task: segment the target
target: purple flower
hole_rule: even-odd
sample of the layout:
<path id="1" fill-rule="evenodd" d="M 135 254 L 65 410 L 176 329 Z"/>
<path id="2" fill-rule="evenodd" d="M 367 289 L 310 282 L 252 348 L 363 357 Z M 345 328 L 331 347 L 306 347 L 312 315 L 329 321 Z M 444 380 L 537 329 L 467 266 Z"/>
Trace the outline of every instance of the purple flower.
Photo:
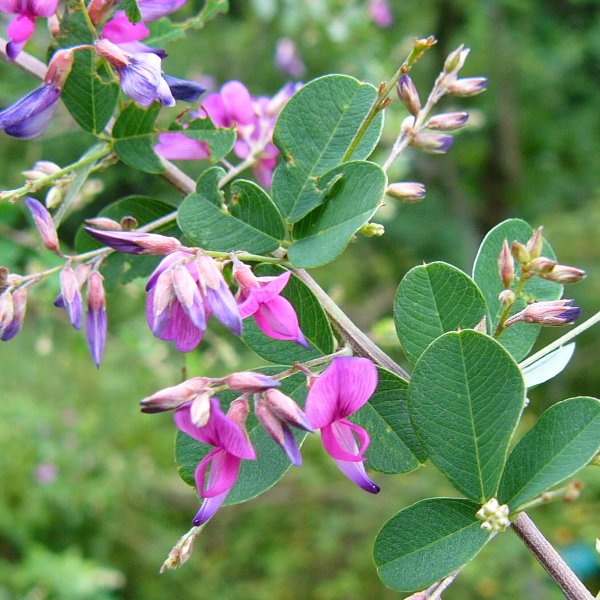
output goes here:
<path id="1" fill-rule="evenodd" d="M 240 336 L 242 328 L 241 318 L 234 298 L 212 258 L 201 255 L 195 258 L 193 254 L 183 251 L 176 251 L 166 256 L 151 276 L 146 287 L 147 293 L 146 310 L 148 323 L 155 336 L 161 339 L 174 342 L 178 351 L 187 352 L 196 347 L 201 341 L 209 318 L 212 314 L 235 334 Z"/>
<path id="2" fill-rule="evenodd" d="M 175 238 L 156 234 L 133 231 L 122 231 L 100 230 L 84 226 L 84 230 L 93 237 L 104 244 L 121 252 L 136 254 L 145 254 L 156 255 L 167 254 L 181 248 L 181 243 Z"/>
<path id="3" fill-rule="evenodd" d="M 300 78 L 304 76 L 306 68 L 293 41 L 289 38 L 279 38 L 276 46 L 275 57 L 275 64 L 281 72 L 293 78 Z"/>
<path id="4" fill-rule="evenodd" d="M 0 340 L 5 341 L 9 341 L 17 335 L 23 324 L 26 312 L 27 292 L 27 287 L 21 287 L 12 293 L 8 292 L 4 292 L 0 297 Z"/>
<path id="5" fill-rule="evenodd" d="M 32 216 L 35 224 L 41 237 L 45 247 L 55 253 L 59 253 L 59 243 L 57 233 L 51 216 L 46 207 L 37 200 L 31 197 L 25 197 L 24 201 Z"/>
<path id="6" fill-rule="evenodd" d="M 536 302 L 529 304 L 526 308 L 507 319 L 504 327 L 508 327 L 518 322 L 522 322 L 533 323 L 545 326 L 560 326 L 573 324 L 576 319 L 580 316 L 581 308 L 574 306 L 574 300 L 568 299 Z"/>
<path id="7" fill-rule="evenodd" d="M 305 408 L 306 416 L 315 429 L 320 429 L 323 446 L 334 460 L 341 471 L 358 486 L 371 493 L 378 493 L 380 489 L 367 475 L 363 463 L 365 459 L 364 454 L 370 442 L 367 432 L 359 426 L 347 420 L 347 417 L 356 412 L 369 400 L 377 385 L 378 376 L 376 368 L 369 359 L 353 357 L 343 357 L 334 359 L 324 372 L 313 383 L 308 394 Z"/>
<path id="8" fill-rule="evenodd" d="M 97 271 L 92 271 L 88 278 L 87 291 L 86 336 L 89 350 L 92 358 L 98 368 L 104 351 L 106 339 L 107 325 L 106 304 L 103 283 L 103 276 Z"/>
<path id="9" fill-rule="evenodd" d="M 393 22 L 393 16 L 389 5 L 388 0 L 369 0 L 368 8 L 372 20 L 378 27 L 385 28 L 391 26 Z"/>
<path id="10" fill-rule="evenodd" d="M 201 94 L 207 90 L 203 86 L 193 81 L 182 79 L 167 75 L 163 76 L 169 87 L 174 98 L 177 100 L 188 102 L 195 102 Z"/>
<path id="11" fill-rule="evenodd" d="M 210 398 L 210 416 L 205 426 L 199 427 L 193 424 L 191 416 L 191 403 L 187 403 L 176 410 L 174 420 L 177 428 L 192 438 L 215 447 L 199 463 L 195 472 L 195 479 L 198 493 L 204 500 L 200 509 L 193 520 L 193 525 L 198 526 L 206 522 L 213 516 L 224 501 L 237 478 L 242 459 L 256 460 L 256 453 L 245 433 L 243 422 L 233 422 L 231 410 L 228 417 L 221 411 L 218 398 Z"/>
<path id="12" fill-rule="evenodd" d="M 13 60 L 15 59 L 35 30 L 35 19 L 39 17 L 49 17 L 57 11 L 58 0 L 0 0 L 0 10 L 6 13 L 19 15 L 9 23 L 8 34 L 9 41 L 7 45 L 6 50 L 8 57 Z"/>
<path id="13" fill-rule="evenodd" d="M 309 345 L 300 329 L 297 316 L 294 308 L 291 303 L 280 295 L 290 279 L 291 273 L 287 271 L 276 277 L 256 277 L 249 267 L 237 261 L 234 268 L 234 276 L 239 284 L 239 311 L 242 319 L 252 316 L 260 329 L 268 336 L 274 339 L 293 341 L 307 348 Z"/>
<path id="14" fill-rule="evenodd" d="M 188 1 L 186 0 L 137 0 L 138 5 L 143 21 L 153 21 L 170 14 L 176 11 Z"/>
<path id="15" fill-rule="evenodd" d="M 81 290 L 82 282 L 78 281 L 75 271 L 69 265 L 60 272 L 60 296 L 55 301 L 55 306 L 65 308 L 72 326 L 78 330 L 81 326 L 82 305 Z"/>

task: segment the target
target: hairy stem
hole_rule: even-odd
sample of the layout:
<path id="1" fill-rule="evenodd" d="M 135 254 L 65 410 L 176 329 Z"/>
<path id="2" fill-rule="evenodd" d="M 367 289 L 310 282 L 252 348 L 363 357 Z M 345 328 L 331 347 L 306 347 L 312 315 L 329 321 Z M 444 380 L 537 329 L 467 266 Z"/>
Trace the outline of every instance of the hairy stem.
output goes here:
<path id="1" fill-rule="evenodd" d="M 593 600 L 593 596 L 573 572 L 554 548 L 542 534 L 528 516 L 523 511 L 512 524 L 512 528 L 516 534 L 523 542 L 552 578 L 568 600 Z"/>

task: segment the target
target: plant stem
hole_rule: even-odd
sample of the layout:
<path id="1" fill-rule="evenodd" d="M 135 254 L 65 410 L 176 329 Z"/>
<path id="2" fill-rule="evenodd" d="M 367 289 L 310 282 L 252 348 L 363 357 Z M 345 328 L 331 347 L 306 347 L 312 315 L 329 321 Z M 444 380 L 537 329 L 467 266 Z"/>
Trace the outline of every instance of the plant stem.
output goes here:
<path id="1" fill-rule="evenodd" d="M 593 596 L 573 572 L 554 548 L 537 528 L 533 521 L 522 511 L 512 524 L 512 528 L 516 534 L 523 542 L 563 592 L 568 600 L 593 600 Z"/>
<path id="2" fill-rule="evenodd" d="M 492 336 L 497 339 L 502 334 L 505 329 L 504 325 L 507 319 L 514 304 L 519 297 L 522 291 L 525 284 L 530 278 L 525 276 L 521 270 L 521 275 L 518 284 L 514 291 L 514 301 L 506 306 L 504 308 L 500 317 L 496 328 Z"/>

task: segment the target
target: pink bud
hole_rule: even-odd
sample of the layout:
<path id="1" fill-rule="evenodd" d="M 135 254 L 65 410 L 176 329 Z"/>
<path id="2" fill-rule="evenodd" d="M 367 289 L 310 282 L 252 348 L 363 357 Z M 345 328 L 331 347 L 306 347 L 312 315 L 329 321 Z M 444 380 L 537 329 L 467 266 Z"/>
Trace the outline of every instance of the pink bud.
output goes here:
<path id="1" fill-rule="evenodd" d="M 12 294 L 6 290 L 0 297 L 0 330 L 4 331 L 3 330 L 9 326 L 13 319 L 14 315 L 14 307 Z"/>
<path id="2" fill-rule="evenodd" d="M 389 185 L 386 190 L 386 194 L 404 203 L 411 204 L 418 202 L 424 198 L 426 194 L 426 189 L 423 184 L 416 182 L 397 182 Z"/>
<path id="3" fill-rule="evenodd" d="M 104 58 L 117 69 L 121 69 L 127 66 L 131 63 L 132 55 L 113 43 L 106 39 L 96 40 L 95 44 L 96 52 L 103 58 Z"/>
<path id="4" fill-rule="evenodd" d="M 44 81 L 47 84 L 52 84 L 60 89 L 62 89 L 71 71 L 74 59 L 74 52 L 70 49 L 58 50 L 53 56 L 48 66 L 47 72 Z"/>
<path id="5" fill-rule="evenodd" d="M 509 289 L 513 283 L 515 275 L 514 260 L 507 241 L 505 238 L 498 260 L 498 269 L 501 280 L 505 289 Z"/>
<path id="6" fill-rule="evenodd" d="M 27 287 L 21 287 L 12 293 L 12 309 L 13 315 L 11 321 L 5 323 L 5 316 L 1 315 L 3 311 L 2 305 L 4 300 L 0 297 L 0 340 L 7 341 L 15 337 L 20 330 L 23 324 L 26 312 L 27 292 Z M 10 295 L 6 291 L 4 295 Z"/>
<path id="7" fill-rule="evenodd" d="M 419 133 L 412 138 L 410 144 L 428 153 L 444 153 L 448 151 L 454 140 L 453 136 L 435 133 Z"/>
<path id="8" fill-rule="evenodd" d="M 80 289 L 80 285 L 78 281 L 74 270 L 69 265 L 61 271 L 60 277 L 62 301 L 69 317 L 71 323 L 74 328 L 79 329 L 81 325 L 82 302 Z"/>
<path id="9" fill-rule="evenodd" d="M 252 446 L 246 427 L 246 423 L 250 410 L 250 406 L 246 397 L 243 396 L 231 402 L 227 414 L 231 421 L 235 423 L 241 430 L 244 436 L 248 446 L 252 448 Z"/>
<path id="10" fill-rule="evenodd" d="M 197 256 L 196 263 L 201 282 L 208 287 L 212 289 L 219 289 L 224 279 L 221 271 L 218 267 L 216 261 L 212 258 L 199 252 Z"/>
<path id="11" fill-rule="evenodd" d="M 474 328 L 474 330 L 479 332 L 482 333 L 487 333 L 487 317 L 484 315 L 477 325 Z"/>
<path id="12" fill-rule="evenodd" d="M 532 260 L 527 266 L 527 270 L 536 274 L 540 275 L 544 274 L 548 274 L 553 271 L 557 263 L 553 260 L 549 258 L 545 257 L 539 257 Z"/>
<path id="13" fill-rule="evenodd" d="M 271 388 L 280 386 L 280 382 L 260 373 L 247 371 L 232 373 L 224 378 L 224 382 L 231 390 L 248 394 L 260 392 Z"/>
<path id="14" fill-rule="evenodd" d="M 499 300 L 500 304 L 504 307 L 512 306 L 516 299 L 515 293 L 509 289 L 504 289 L 499 295 Z"/>
<path id="15" fill-rule="evenodd" d="M 563 265 L 557 265 L 549 272 L 540 274 L 541 277 L 548 280 L 563 284 L 576 283 L 586 277 L 586 272 L 575 267 Z"/>
<path id="16" fill-rule="evenodd" d="M 536 229 L 531 237 L 527 243 L 527 249 L 532 259 L 536 259 L 541 255 L 543 244 L 543 239 L 542 235 L 543 231 L 543 226 L 541 226 Z"/>
<path id="17" fill-rule="evenodd" d="M 174 409 L 209 391 L 209 382 L 206 378 L 200 377 L 196 377 L 185 381 L 177 385 L 165 388 L 145 398 L 140 401 L 141 411 L 145 413 L 156 413 Z"/>
<path id="18" fill-rule="evenodd" d="M 397 93 L 399 98 L 409 112 L 415 116 L 421 111 L 421 102 L 416 88 L 412 80 L 408 74 L 404 74 L 400 78 L 397 84 Z"/>
<path id="19" fill-rule="evenodd" d="M 487 78 L 483 77 L 473 77 L 471 78 L 465 78 L 457 79 L 448 86 L 448 94 L 463 97 L 468 97 L 478 95 L 487 89 Z"/>
<path id="20" fill-rule="evenodd" d="M 170 268 L 160 274 L 156 282 L 154 293 L 152 309 L 152 319 L 151 328 L 155 335 L 159 336 L 167 323 L 171 312 L 171 306 L 175 297 L 175 293 L 173 287 L 173 272 Z"/>
<path id="21" fill-rule="evenodd" d="M 122 229 L 120 223 L 112 219 L 107 218 L 103 217 L 96 217 L 98 218 L 86 219 L 85 221 L 87 224 L 96 229 L 111 231 L 119 231 Z"/>
<path id="22" fill-rule="evenodd" d="M 40 234 L 43 243 L 46 248 L 57 254 L 60 254 L 58 236 L 51 216 L 47 209 L 40 202 L 33 198 L 29 197 L 25 197 L 24 201 L 32 216 L 37 229 Z"/>
<path id="23" fill-rule="evenodd" d="M 424 127 L 431 130 L 450 131 L 461 128 L 468 120 L 468 112 L 453 112 L 451 113 L 444 113 L 436 115 L 430 118 Z"/>
<path id="24" fill-rule="evenodd" d="M 263 396 L 271 412 L 281 420 L 305 431 L 312 432 L 313 428 L 311 424 L 304 413 L 293 399 L 276 389 L 269 389 L 265 391 Z"/>
<path id="25" fill-rule="evenodd" d="M 559 326 L 571 324 L 579 317 L 581 311 L 579 307 L 573 306 L 574 300 L 564 299 L 563 300 L 539 302 L 531 303 L 523 310 L 506 320 L 505 325 L 507 327 L 517 322 L 523 321 L 525 322 L 548 326 Z"/>
<path id="26" fill-rule="evenodd" d="M 88 6 L 87 10 L 91 20 L 94 25 L 99 25 L 107 16 L 114 3 L 114 0 L 91 0 Z"/>

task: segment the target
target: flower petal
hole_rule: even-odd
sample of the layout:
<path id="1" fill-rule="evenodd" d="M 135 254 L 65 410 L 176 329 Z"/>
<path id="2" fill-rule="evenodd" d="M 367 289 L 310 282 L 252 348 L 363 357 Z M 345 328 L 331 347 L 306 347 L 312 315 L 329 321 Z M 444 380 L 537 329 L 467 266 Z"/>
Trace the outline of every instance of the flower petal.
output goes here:
<path id="1" fill-rule="evenodd" d="M 223 282 L 217 290 L 209 287 L 206 290 L 206 298 L 208 303 L 216 318 L 234 334 L 240 336 L 242 332 L 242 320 L 238 306 L 228 286 Z"/>
<path id="2" fill-rule="evenodd" d="M 238 475 L 241 459 L 220 448 L 209 453 L 199 464 L 195 473 L 195 477 L 197 488 L 201 497 L 206 498 L 215 497 L 229 491 L 234 484 Z M 210 471 L 206 479 L 206 471 L 210 462 Z"/>
<path id="3" fill-rule="evenodd" d="M 226 498 L 229 492 L 229 489 L 220 495 L 205 499 L 202 504 L 198 512 L 191 523 L 195 526 L 199 526 L 207 522 L 218 510 Z"/>
<path id="4" fill-rule="evenodd" d="M 150 31 L 143 22 L 133 23 L 129 20 L 124 11 L 119 10 L 115 13 L 114 17 L 105 24 L 102 30 L 102 37 L 107 39 L 116 44 L 121 44 L 144 39 L 150 35 Z"/>
<path id="5" fill-rule="evenodd" d="M 158 139 L 159 143 L 154 146 L 155 152 L 160 155 L 169 160 L 200 160 L 210 158 L 210 151 L 207 142 L 192 139 L 188 137 L 183 133 L 175 132 L 170 133 L 163 133 L 158 135 Z"/>
<path id="6" fill-rule="evenodd" d="M 376 484 L 367 476 L 363 462 L 350 462 L 334 459 L 336 464 L 342 473 L 349 479 L 358 486 L 370 493 L 376 494 L 380 492 L 380 487 Z"/>
<path id="7" fill-rule="evenodd" d="M 369 444 L 370 440 L 366 431 L 362 428 L 344 419 L 335 422 L 330 425 L 321 428 L 321 434 L 323 446 L 329 455 L 336 459 L 353 462 L 361 462 L 365 460 L 363 454 Z M 355 433 L 361 444 L 360 449 L 353 434 Z"/>
<path id="8" fill-rule="evenodd" d="M 256 115 L 253 106 L 253 102 L 249 92 L 245 85 L 238 81 L 234 80 L 228 82 L 222 86 L 220 94 L 227 112 L 236 123 L 243 125 L 253 124 L 256 120 Z"/>
<path id="9" fill-rule="evenodd" d="M 288 300 L 279 295 L 268 302 L 261 303 L 257 311 L 253 316 L 259 328 L 267 335 L 275 339 L 294 341 L 308 348 L 308 344 L 299 328 L 298 319 L 294 308 Z"/>

